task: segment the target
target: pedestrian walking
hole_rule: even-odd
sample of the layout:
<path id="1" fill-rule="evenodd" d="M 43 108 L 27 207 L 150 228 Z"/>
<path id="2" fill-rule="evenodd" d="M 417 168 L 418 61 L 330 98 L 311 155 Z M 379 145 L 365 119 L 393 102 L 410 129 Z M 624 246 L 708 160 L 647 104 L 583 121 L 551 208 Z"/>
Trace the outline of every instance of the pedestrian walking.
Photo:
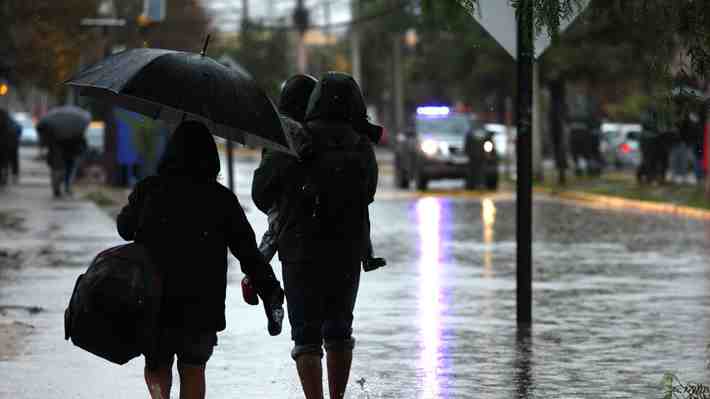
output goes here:
<path id="1" fill-rule="evenodd" d="M 180 379 L 180 399 L 203 398 L 205 394 L 205 367 L 217 342 L 217 332 L 225 330 L 225 299 L 227 280 L 227 248 L 240 262 L 242 271 L 250 278 L 263 302 L 268 322 L 268 330 L 271 335 L 280 334 L 283 315 L 283 291 L 271 268 L 258 250 L 254 233 L 235 194 L 217 182 L 220 164 L 215 142 L 206 125 L 196 121 L 185 121 L 180 124 L 172 135 L 158 167 L 158 175 L 145 178 L 135 186 L 127 204 L 117 218 L 118 233 L 126 240 L 137 238 L 147 248 L 163 278 L 163 298 L 158 323 L 160 332 L 155 352 L 145 355 L 145 380 L 152 398 L 170 398 L 172 367 L 175 356 Z"/>
<path id="2" fill-rule="evenodd" d="M 289 126 L 288 137 L 293 147 L 299 151 L 297 157 L 303 158 L 310 147 L 310 139 L 302 125 L 304 121 L 309 98 L 318 80 L 310 75 L 297 74 L 285 81 L 282 87 L 278 108 L 285 125 Z M 268 218 L 268 228 L 262 238 L 259 248 L 268 262 L 274 257 L 277 251 L 277 237 L 280 230 L 278 202 L 275 202 L 267 212 Z M 271 158 L 276 158 L 275 162 L 279 162 L 279 158 L 285 158 L 285 162 L 292 161 L 294 157 L 289 155 L 264 148 L 262 152 L 262 163 L 267 161 Z"/>
<path id="3" fill-rule="evenodd" d="M 0 185 L 3 185 L 11 181 L 15 183 L 19 182 L 19 141 L 22 131 L 21 127 L 5 109 L 0 109 Z"/>
<path id="4" fill-rule="evenodd" d="M 51 183 L 54 197 L 58 198 L 65 194 L 71 196 L 73 193 L 72 189 L 73 181 L 78 167 L 80 156 L 87 150 L 87 144 L 85 133 L 90 121 L 91 115 L 83 109 L 73 106 L 61 106 L 52 110 L 40 120 L 36 127 L 43 143 L 48 146 L 47 163 L 51 170 Z"/>
<path id="5" fill-rule="evenodd" d="M 285 81 L 283 85 L 279 102 L 279 111 L 288 131 L 288 136 L 297 154 L 296 158 L 301 162 L 306 161 L 312 156 L 312 140 L 309 133 L 304 129 L 303 125 L 310 96 L 318 80 L 310 75 L 297 74 Z M 277 251 L 277 239 L 280 228 L 278 204 L 274 203 L 268 211 L 268 228 L 262 238 L 259 248 L 268 262 L 274 257 Z M 375 144 L 379 141 L 382 135 L 382 128 L 368 122 L 364 100 L 360 94 L 360 99 L 356 99 L 352 118 L 355 131 L 362 134 Z M 384 266 L 386 263 L 383 258 L 374 258 L 373 247 L 370 238 L 369 216 L 365 234 L 368 242 L 366 252 L 363 258 L 363 268 L 368 271 Z M 264 148 L 262 152 L 262 163 L 280 163 L 281 157 L 286 164 L 293 161 L 293 157 L 287 154 Z"/>
<path id="6" fill-rule="evenodd" d="M 277 242 L 279 257 L 283 265 L 283 275 L 294 347 L 292 353 L 306 398 L 323 398 L 321 358 L 325 347 L 330 398 L 342 398 L 346 389 L 355 341 L 352 335 L 353 311 L 359 285 L 361 260 L 366 253 L 369 240 L 363 232 L 367 231 L 367 205 L 373 201 L 377 182 L 377 166 L 370 140 L 354 129 L 365 122 L 353 117 L 353 105 L 363 97 L 352 77 L 339 73 L 327 73 L 316 85 L 310 98 L 305 120 L 310 142 L 310 156 L 306 159 L 281 156 L 265 157 L 255 172 L 252 193 L 256 206 L 267 213 L 274 205 L 278 206 L 280 227 Z"/>

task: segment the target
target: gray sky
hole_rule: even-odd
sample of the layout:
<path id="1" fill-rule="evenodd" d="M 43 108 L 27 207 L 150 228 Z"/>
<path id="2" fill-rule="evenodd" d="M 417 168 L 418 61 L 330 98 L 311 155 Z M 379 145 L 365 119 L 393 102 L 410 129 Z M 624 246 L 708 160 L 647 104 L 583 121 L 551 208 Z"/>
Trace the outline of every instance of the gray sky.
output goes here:
<path id="1" fill-rule="evenodd" d="M 250 19 L 263 19 L 266 24 L 280 24 L 279 19 L 286 17 L 289 24 L 291 24 L 291 16 L 296 5 L 297 0 L 248 0 Z M 326 25 L 326 9 L 330 10 L 331 25 L 350 21 L 350 0 L 305 0 L 305 5 L 310 10 L 311 25 Z M 223 31 L 236 30 L 242 15 L 242 0 L 201 0 L 211 13 L 218 28 Z"/>

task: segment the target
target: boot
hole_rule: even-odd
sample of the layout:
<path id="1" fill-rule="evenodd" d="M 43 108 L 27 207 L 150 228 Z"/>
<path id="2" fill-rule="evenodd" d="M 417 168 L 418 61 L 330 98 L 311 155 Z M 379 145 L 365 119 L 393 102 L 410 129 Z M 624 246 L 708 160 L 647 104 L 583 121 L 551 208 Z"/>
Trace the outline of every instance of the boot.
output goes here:
<path id="1" fill-rule="evenodd" d="M 275 336 L 280 334 L 282 330 L 282 326 L 284 315 L 283 305 L 284 299 L 284 292 L 279 285 L 277 286 L 268 293 L 270 294 L 262 294 L 261 297 L 268 323 L 267 328 L 270 335 Z"/>
<path id="2" fill-rule="evenodd" d="M 327 351 L 327 367 L 329 390 L 331 399 L 342 399 L 345 393 L 349 376 L 352 360 L 352 350 L 340 350 L 336 351 Z"/>
<path id="3" fill-rule="evenodd" d="M 306 399 L 323 399 L 322 372 L 321 356 L 317 354 L 308 354 L 300 354 L 296 359 L 297 370 Z"/>

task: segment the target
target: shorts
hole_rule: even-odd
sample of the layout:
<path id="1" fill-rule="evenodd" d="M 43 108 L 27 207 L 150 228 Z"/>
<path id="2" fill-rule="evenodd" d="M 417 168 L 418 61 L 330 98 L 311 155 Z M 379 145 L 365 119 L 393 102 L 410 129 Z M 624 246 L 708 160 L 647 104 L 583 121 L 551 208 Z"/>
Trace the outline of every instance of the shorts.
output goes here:
<path id="1" fill-rule="evenodd" d="M 213 353 L 214 348 L 217 344 L 217 336 L 216 332 L 203 332 L 185 331 L 181 329 L 173 328 L 164 328 L 161 332 L 154 354 L 146 355 L 146 367 L 150 370 L 154 370 L 164 366 L 171 366 L 174 358 L 177 355 L 178 362 L 178 366 L 184 366 L 203 367 L 207 362 Z"/>
<path id="2" fill-rule="evenodd" d="M 283 263 L 283 275 L 288 311 L 288 316 L 292 332 L 292 339 L 295 345 L 291 354 L 294 359 L 303 353 L 323 354 L 322 348 L 324 343 L 326 351 L 352 350 L 354 346 L 352 335 L 353 312 L 359 285 L 360 271 L 360 259 L 355 259 L 350 262 L 323 265 L 313 262 Z"/>

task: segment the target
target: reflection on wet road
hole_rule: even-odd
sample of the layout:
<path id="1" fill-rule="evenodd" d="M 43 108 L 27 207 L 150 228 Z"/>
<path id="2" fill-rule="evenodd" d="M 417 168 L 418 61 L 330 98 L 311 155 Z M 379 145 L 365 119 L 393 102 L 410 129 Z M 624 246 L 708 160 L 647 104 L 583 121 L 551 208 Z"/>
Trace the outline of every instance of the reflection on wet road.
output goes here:
<path id="1" fill-rule="evenodd" d="M 419 295 L 418 316 L 419 322 L 420 368 L 423 374 L 423 398 L 440 398 L 442 381 L 438 371 L 445 368 L 439 363 L 446 360 L 446 348 L 442 347 L 441 334 L 441 318 L 443 309 L 446 305 L 445 301 L 446 295 L 442 292 L 439 278 L 442 273 L 440 261 L 444 260 L 444 255 L 441 251 L 441 229 L 443 201 L 437 198 L 425 198 L 417 202 L 416 208 L 419 237 Z"/>
<path id="2" fill-rule="evenodd" d="M 443 195 L 405 196 L 392 190 L 391 179 L 384 175 L 379 199 L 371 207 L 374 253 L 389 260 L 385 268 L 363 274 L 354 323 L 357 343 L 347 398 L 662 398 L 661 378 L 665 372 L 675 372 L 682 381 L 709 383 L 710 303 L 708 256 L 710 226 L 706 222 L 640 212 L 596 209 L 536 197 L 534 209 L 534 326 L 529 331 L 515 328 L 515 200 L 501 196 L 450 197 Z M 289 328 L 278 338 L 267 337 L 261 310 L 242 304 L 239 292 L 240 270 L 231 268 L 227 304 L 227 331 L 223 332 L 207 371 L 209 397 L 301 398 L 301 391 L 290 356 Z M 39 326 L 48 330 L 33 337 L 31 352 L 10 363 L 0 362 L 0 375 L 22 380 L 30 371 L 47 373 L 52 392 L 71 398 L 130 397 L 144 395 L 139 360 L 124 368 L 92 366 L 91 379 L 83 378 L 81 390 L 66 381 L 80 382 L 72 374 L 81 370 L 88 355 L 57 341 L 61 334 L 60 315 L 63 305 L 46 304 L 20 287 L 10 287 L 0 295 L 0 302 L 26 303 L 47 309 Z M 254 160 L 237 163 L 237 191 L 258 236 L 266 229 L 266 217 L 254 209 L 249 196 Z M 38 385 L 15 389 L 0 380 L 0 393 L 22 398 L 46 396 L 50 391 Z M 60 276 L 56 270 L 39 268 L 33 272 L 67 292 L 74 279 Z M 27 285 L 37 292 L 43 283 L 34 280 Z M 107 385 L 122 395 L 106 395 Z M 59 349 L 62 359 L 51 357 Z"/>

